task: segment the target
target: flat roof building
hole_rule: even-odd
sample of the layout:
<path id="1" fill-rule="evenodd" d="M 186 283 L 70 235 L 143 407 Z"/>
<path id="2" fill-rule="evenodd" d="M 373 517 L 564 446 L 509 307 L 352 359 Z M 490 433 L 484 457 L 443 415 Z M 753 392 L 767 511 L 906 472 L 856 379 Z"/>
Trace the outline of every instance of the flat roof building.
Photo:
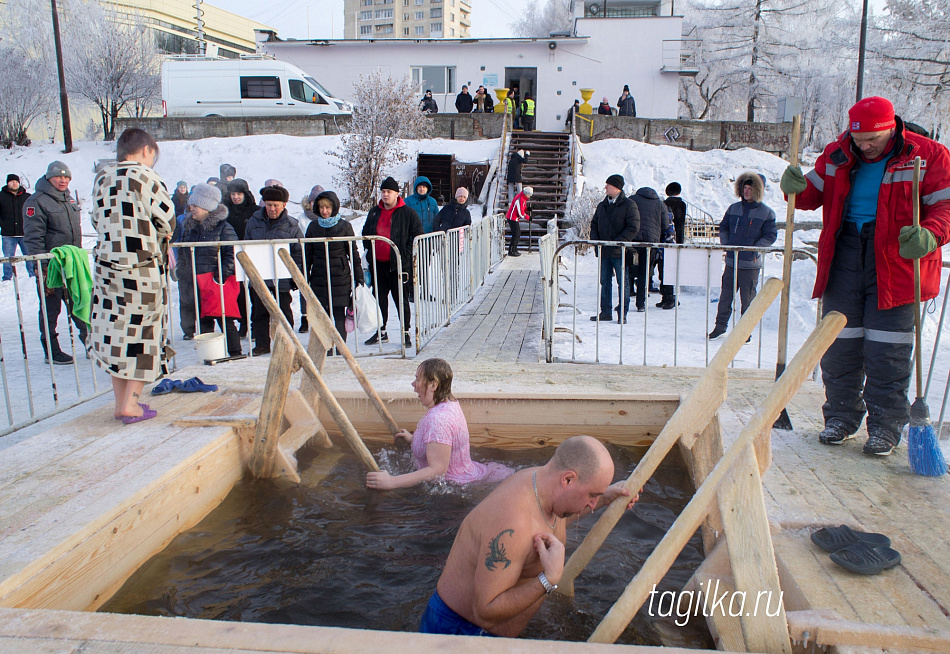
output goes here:
<path id="1" fill-rule="evenodd" d="M 382 38 L 405 39 L 452 39 L 469 38 L 471 25 L 471 0 L 344 0 L 344 39 L 378 39 Z"/>

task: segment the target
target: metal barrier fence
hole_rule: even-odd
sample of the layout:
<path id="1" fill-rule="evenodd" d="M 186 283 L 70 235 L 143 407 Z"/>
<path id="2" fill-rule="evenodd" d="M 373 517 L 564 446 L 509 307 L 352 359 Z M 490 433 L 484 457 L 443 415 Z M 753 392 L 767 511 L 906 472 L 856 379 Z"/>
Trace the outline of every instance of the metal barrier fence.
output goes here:
<path id="1" fill-rule="evenodd" d="M 465 227 L 427 234 L 416 239 L 413 246 L 413 256 L 416 342 L 417 351 L 421 350 L 441 328 L 448 324 L 454 314 L 471 299 L 482 285 L 490 271 L 504 258 L 504 222 L 502 214 L 496 214 Z"/>
<path id="2" fill-rule="evenodd" d="M 645 290 L 645 311 L 640 313 L 634 308 L 619 327 L 616 321 L 590 321 L 598 313 L 601 293 L 600 267 L 603 247 L 620 247 L 625 254 L 621 258 L 621 277 L 629 279 L 631 271 L 627 263 L 627 251 L 643 249 L 649 263 L 655 248 L 641 243 L 589 241 L 568 241 L 555 248 L 542 265 L 545 288 L 545 309 L 543 334 L 547 362 L 622 363 L 631 359 L 629 349 L 632 345 L 642 352 L 641 365 L 705 366 L 710 359 L 710 304 L 719 298 L 711 296 L 711 289 L 719 286 L 723 268 L 720 262 L 726 251 L 782 254 L 782 248 L 764 248 L 711 245 L 663 245 L 665 282 L 670 286 L 677 299 L 672 310 L 658 310 L 649 306 L 649 291 Z M 803 338 L 820 319 L 820 308 L 816 301 L 808 301 L 797 321 L 804 328 L 791 333 L 790 352 L 797 351 L 799 337 Z M 777 317 L 771 313 L 759 325 L 757 351 L 753 362 L 746 356 L 737 357 L 733 364 L 759 368 L 763 367 L 764 325 L 777 324 Z M 562 306 L 558 304 L 560 289 L 558 272 L 561 259 L 572 257 L 566 251 L 573 255 L 573 270 L 567 281 L 572 302 Z M 731 323 L 737 319 L 740 305 L 737 280 L 734 275 Z M 617 284 L 615 277 L 611 283 L 612 315 L 618 314 L 616 308 L 624 303 L 614 300 Z M 816 264 L 815 255 L 809 251 L 796 249 L 794 255 Z M 570 310 L 570 318 L 558 327 L 559 308 Z M 681 323 L 685 324 L 689 346 L 680 348 Z M 569 333 L 570 344 L 554 340 L 555 333 Z M 577 249 L 595 249 L 595 257 L 584 256 Z M 646 285 L 652 284 L 651 266 L 647 264 Z M 630 284 L 630 305 L 634 306 L 634 288 Z M 702 356 L 696 344 L 699 340 L 703 341 Z M 703 299 L 704 308 L 700 311 L 698 296 Z M 551 252 L 550 241 L 544 247 Z"/>
<path id="3" fill-rule="evenodd" d="M 4 302 L 11 302 L 16 310 L 0 312 L 0 379 L 2 383 L 6 426 L 0 429 L 2 436 L 50 417 L 112 391 L 111 378 L 87 358 L 77 323 L 78 319 L 72 318 L 69 304 L 64 305 L 58 292 L 51 290 L 48 296 L 43 274 L 33 278 L 33 270 L 52 259 L 52 254 L 1 258 L 0 263 L 12 267 L 12 299 L 5 288 L 0 294 Z M 56 330 L 40 329 L 39 319 L 47 323 L 48 310 L 55 310 L 54 301 L 66 325 L 66 334 L 58 335 Z M 66 356 L 57 361 L 55 355 L 61 349 Z M 40 351 L 50 354 L 39 358 Z M 9 346 L 19 342 L 19 353 L 16 347 Z"/>
<path id="4" fill-rule="evenodd" d="M 950 395 L 950 356 L 947 356 L 947 348 L 941 351 L 940 345 L 948 311 L 948 299 L 950 299 L 950 270 L 942 286 L 944 294 L 941 311 L 937 322 L 927 375 L 925 382 L 924 396 L 932 410 L 937 406 L 931 395 L 931 384 L 936 375 L 947 371 L 947 379 L 942 395 L 935 389 L 934 396 L 941 398 L 939 404 L 940 408 L 935 421 L 936 433 L 943 439 L 948 438 L 943 433 L 943 428 L 948 418 L 946 409 Z M 927 320 L 931 303 L 927 301 L 921 308 L 922 314 L 921 325 L 924 332 L 929 329 Z M 950 268 L 950 262 L 944 261 L 943 268 Z"/>
<path id="5" fill-rule="evenodd" d="M 188 256 L 191 262 L 191 270 L 195 271 L 195 256 L 198 249 L 212 248 L 216 250 L 217 280 L 222 279 L 221 248 L 247 252 L 265 279 L 270 280 L 289 280 L 289 276 L 277 253 L 279 249 L 287 249 L 298 245 L 301 255 L 302 271 L 310 279 L 310 263 L 307 259 L 316 255 L 319 248 L 323 253 L 322 257 L 327 286 L 325 290 L 328 300 L 325 308 L 331 319 L 339 308 L 334 305 L 332 285 L 330 245 L 334 243 L 345 243 L 349 249 L 350 271 L 348 282 L 351 298 L 354 294 L 356 286 L 368 280 L 373 289 L 377 303 L 390 300 L 379 296 L 379 273 L 374 266 L 368 264 L 365 250 L 361 257 L 363 263 L 368 265 L 369 275 L 365 275 L 363 270 L 358 271 L 353 263 L 360 242 L 382 243 L 389 245 L 392 250 L 391 256 L 397 263 L 397 278 L 406 281 L 406 272 L 402 270 L 402 260 L 397 246 L 387 238 L 379 236 L 354 236 L 350 237 L 227 241 L 173 243 L 173 249 L 179 251 L 177 256 Z M 354 356 L 389 354 L 395 353 L 391 347 L 384 347 L 382 335 L 387 331 L 387 325 L 380 325 L 375 332 L 377 342 L 371 345 L 363 342 L 359 332 L 354 332 L 354 339 L 348 339 L 346 333 L 342 334 Z M 244 290 L 245 315 L 250 326 L 252 312 L 250 286 L 239 263 L 235 258 L 235 273 Z M 405 289 L 403 284 L 397 284 L 398 307 L 397 314 L 400 335 L 406 334 L 406 317 L 401 309 L 405 301 Z M 178 280 L 179 286 L 184 282 L 192 285 L 193 298 L 199 298 L 198 279 L 192 274 L 189 280 Z M 221 313 L 219 326 L 234 318 L 225 317 L 223 286 L 217 285 L 221 292 Z M 406 346 L 403 338 L 398 338 L 398 349 L 401 356 L 406 357 Z M 214 330 L 213 326 L 208 329 L 202 328 L 199 318 L 196 325 L 198 334 Z M 279 281 L 274 285 L 275 299 L 279 288 Z M 320 296 L 321 292 L 315 288 L 315 293 Z M 300 315 L 306 315 L 303 307 Z M 172 324 L 172 336 L 176 329 Z M 253 357 L 253 347 L 249 353 Z"/>

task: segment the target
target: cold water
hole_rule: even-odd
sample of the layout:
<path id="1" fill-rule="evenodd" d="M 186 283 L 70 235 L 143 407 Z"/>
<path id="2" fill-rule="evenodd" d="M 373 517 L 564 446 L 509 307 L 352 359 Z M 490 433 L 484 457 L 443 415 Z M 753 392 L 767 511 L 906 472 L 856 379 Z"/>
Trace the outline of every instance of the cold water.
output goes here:
<path id="1" fill-rule="evenodd" d="M 248 479 L 238 484 L 218 508 L 139 569 L 101 611 L 223 620 L 407 631 L 415 631 L 464 516 L 495 486 L 460 488 L 446 484 L 432 484 L 399 491 L 373 492 L 364 489 L 364 470 L 348 449 L 305 449 L 299 453 L 301 484 Z M 522 635 L 530 639 L 586 640 L 652 551 L 691 496 L 691 486 L 684 467 L 664 464 L 645 488 L 636 507 L 625 515 L 575 586 L 575 598 L 552 595 Z M 701 617 L 681 627 L 674 624 L 675 617 L 650 617 L 646 605 L 617 642 L 710 648 L 711 642 Z M 697 532 L 657 590 L 680 590 L 702 560 L 702 542 Z M 501 461 L 517 469 L 542 464 L 551 457 L 553 447 L 527 451 L 473 450 L 473 459 Z M 398 474 L 413 470 L 409 447 L 370 447 L 382 467 Z M 642 452 L 611 447 L 619 481 L 628 477 Z M 597 518 L 588 516 L 568 528 L 568 557 Z"/>

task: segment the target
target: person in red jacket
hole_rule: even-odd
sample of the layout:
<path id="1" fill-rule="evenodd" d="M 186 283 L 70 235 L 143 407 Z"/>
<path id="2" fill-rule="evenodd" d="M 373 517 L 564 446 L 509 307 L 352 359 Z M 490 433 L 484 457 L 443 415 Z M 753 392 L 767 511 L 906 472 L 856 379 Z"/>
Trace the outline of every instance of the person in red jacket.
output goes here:
<path id="1" fill-rule="evenodd" d="M 521 228 L 519 223 L 531 219 L 526 205 L 533 194 L 533 187 L 524 187 L 522 191 L 515 195 L 506 214 L 506 220 L 508 224 L 510 232 L 510 236 L 508 256 L 518 257 L 520 254 L 518 250 Z"/>
<path id="2" fill-rule="evenodd" d="M 878 96 L 862 99 L 849 110 L 849 130 L 826 147 L 807 176 L 797 167 L 787 167 L 780 184 L 786 194 L 796 193 L 795 207 L 809 211 L 822 206 L 823 226 L 819 240 L 817 277 L 813 297 L 822 299 L 823 312 L 838 311 L 847 316 L 847 325 L 820 361 L 827 399 L 823 407 L 825 426 L 818 439 L 824 444 L 838 445 L 854 436 L 866 414 L 868 438 L 862 451 L 870 455 L 892 454 L 910 417 L 908 391 L 914 335 L 914 290 L 913 259 L 920 259 L 922 300 L 934 298 L 939 292 L 941 261 L 939 247 L 950 241 L 950 154 L 944 146 L 907 130 L 889 101 Z M 912 186 L 914 158 L 922 157 L 920 180 L 920 227 L 912 227 Z"/>

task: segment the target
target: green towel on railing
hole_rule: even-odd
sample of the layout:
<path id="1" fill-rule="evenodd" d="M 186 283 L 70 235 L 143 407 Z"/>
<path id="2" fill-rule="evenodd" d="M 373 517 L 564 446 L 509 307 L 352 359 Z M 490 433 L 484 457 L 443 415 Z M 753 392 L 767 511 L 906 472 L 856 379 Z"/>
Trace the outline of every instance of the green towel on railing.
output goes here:
<path id="1" fill-rule="evenodd" d="M 66 287 L 71 300 L 72 314 L 87 324 L 90 323 L 91 302 L 93 283 L 88 253 L 79 247 L 68 245 L 52 248 L 50 253 L 53 257 L 48 264 L 46 285 L 50 288 Z"/>

